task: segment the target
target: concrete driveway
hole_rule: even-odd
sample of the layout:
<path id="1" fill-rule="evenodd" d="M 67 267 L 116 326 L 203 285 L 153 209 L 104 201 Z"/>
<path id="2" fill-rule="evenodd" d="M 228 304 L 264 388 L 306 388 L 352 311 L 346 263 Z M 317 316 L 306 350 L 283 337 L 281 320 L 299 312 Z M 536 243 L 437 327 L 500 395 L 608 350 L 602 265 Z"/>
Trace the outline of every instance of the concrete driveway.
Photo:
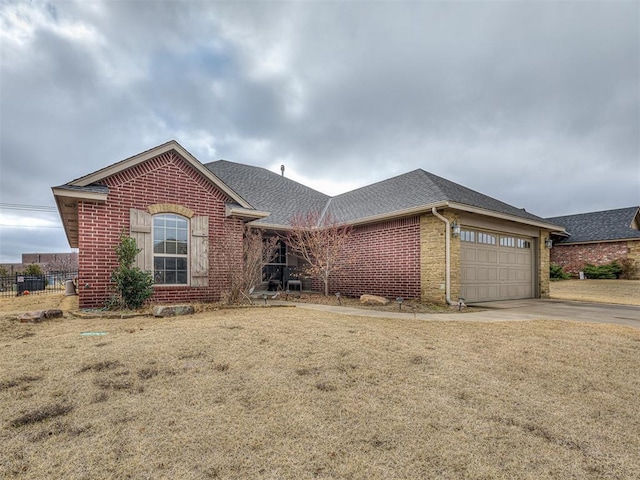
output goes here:
<path id="1" fill-rule="evenodd" d="M 519 300 L 479 303 L 472 305 L 487 310 L 470 314 L 470 318 L 477 315 L 484 317 L 490 316 L 496 320 L 500 318 L 516 320 L 537 319 L 555 319 L 614 324 L 630 326 L 640 328 L 640 306 L 595 303 L 547 299 L 527 299 Z"/>
<path id="2" fill-rule="evenodd" d="M 562 320 L 616 324 L 640 328 L 640 306 L 633 306 L 544 299 L 527 299 L 521 300 L 479 303 L 471 305 L 483 310 L 478 311 L 470 310 L 460 313 L 450 313 L 434 314 L 422 313 L 414 314 L 407 312 L 389 312 L 338 306 L 274 301 L 268 303 L 275 305 L 294 306 L 298 308 L 330 312 L 340 314 L 370 317 L 405 319 L 417 319 L 433 321 L 476 321 L 483 322 L 506 321 L 547 320 Z"/>

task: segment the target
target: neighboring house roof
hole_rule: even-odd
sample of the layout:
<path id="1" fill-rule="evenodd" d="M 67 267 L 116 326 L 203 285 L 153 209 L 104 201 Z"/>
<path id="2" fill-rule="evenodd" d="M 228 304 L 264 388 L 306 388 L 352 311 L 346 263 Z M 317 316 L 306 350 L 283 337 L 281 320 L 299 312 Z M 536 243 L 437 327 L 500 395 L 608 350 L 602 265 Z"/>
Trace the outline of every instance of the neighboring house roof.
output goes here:
<path id="1" fill-rule="evenodd" d="M 428 211 L 432 208 L 450 207 L 542 226 L 552 229 L 563 229 L 537 216 L 423 170 L 419 169 L 332 197 L 326 195 L 266 169 L 223 160 L 204 164 L 207 168 L 255 207 L 261 210 L 271 212 L 270 216 L 254 223 L 277 227 L 287 227 L 295 213 L 319 212 L 339 223 L 358 224 Z"/>
<path id="2" fill-rule="evenodd" d="M 562 216 L 545 219 L 548 221 L 565 227 L 569 237 L 556 240 L 557 244 L 589 243 L 598 242 L 617 241 L 635 239 L 640 240 L 640 207 L 635 206 L 618 209 Z"/>

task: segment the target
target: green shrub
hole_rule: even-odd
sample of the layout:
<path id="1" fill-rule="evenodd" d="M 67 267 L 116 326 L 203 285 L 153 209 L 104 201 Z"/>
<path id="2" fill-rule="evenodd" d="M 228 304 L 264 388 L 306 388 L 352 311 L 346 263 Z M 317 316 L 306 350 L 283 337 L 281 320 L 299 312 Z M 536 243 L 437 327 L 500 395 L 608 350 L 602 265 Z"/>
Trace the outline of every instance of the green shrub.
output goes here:
<path id="1" fill-rule="evenodd" d="M 550 278 L 552 281 L 565 280 L 571 278 L 571 275 L 563 270 L 562 266 L 551 262 L 550 267 Z"/>
<path id="2" fill-rule="evenodd" d="M 592 279 L 616 279 L 622 272 L 622 268 L 620 264 L 614 260 L 608 264 L 600 265 L 585 264 L 583 270 L 587 278 Z"/>
<path id="3" fill-rule="evenodd" d="M 151 272 L 145 272 L 134 266 L 136 255 L 142 250 L 138 248 L 135 240 L 122 232 L 120 236 L 119 244 L 115 247 L 115 251 L 118 258 L 118 266 L 112 275 L 112 280 L 115 284 L 117 294 L 110 299 L 106 303 L 107 308 L 112 309 L 124 308 L 125 309 L 136 309 L 141 308 L 144 304 L 153 294 L 153 278 Z"/>
<path id="4" fill-rule="evenodd" d="M 29 264 L 24 270 L 23 274 L 27 276 L 43 276 L 44 274 L 40 266 L 36 264 Z"/>

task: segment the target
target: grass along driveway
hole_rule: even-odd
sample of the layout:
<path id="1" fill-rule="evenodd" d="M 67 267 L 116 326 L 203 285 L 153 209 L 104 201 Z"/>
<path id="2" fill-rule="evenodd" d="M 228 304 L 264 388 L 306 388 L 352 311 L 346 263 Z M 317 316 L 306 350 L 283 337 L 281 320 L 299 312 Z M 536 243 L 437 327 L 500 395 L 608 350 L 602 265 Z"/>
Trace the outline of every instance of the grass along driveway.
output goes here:
<path id="1" fill-rule="evenodd" d="M 620 304 L 635 305 L 640 305 L 640 280 L 570 280 L 550 282 L 550 297 L 556 299 Z"/>
<path id="2" fill-rule="evenodd" d="M 640 478 L 640 412 L 636 405 L 640 390 L 640 331 L 631 328 L 554 321 L 499 323 L 401 321 L 332 315 L 290 308 L 220 310 L 177 319 L 62 319 L 33 325 L 0 318 L 1 367 L 0 372 L 0 478 L 272 478 L 285 479 L 480 478 Z M 101 336 L 82 336 L 82 332 L 106 332 Z"/>

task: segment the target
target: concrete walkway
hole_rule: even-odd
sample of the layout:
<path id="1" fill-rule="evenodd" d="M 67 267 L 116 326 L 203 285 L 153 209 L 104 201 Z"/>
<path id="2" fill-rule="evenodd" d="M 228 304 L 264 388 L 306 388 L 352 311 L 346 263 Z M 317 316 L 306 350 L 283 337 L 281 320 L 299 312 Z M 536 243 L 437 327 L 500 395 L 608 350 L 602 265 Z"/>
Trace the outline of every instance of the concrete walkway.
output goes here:
<path id="1" fill-rule="evenodd" d="M 506 321 L 547 320 L 562 320 L 616 324 L 640 328 L 640 307 L 636 306 L 605 304 L 545 299 L 527 299 L 522 300 L 479 303 L 472 306 L 484 309 L 480 311 L 470 311 L 459 313 L 432 313 L 391 312 L 330 305 L 276 301 L 269 301 L 273 305 L 293 305 L 298 308 L 348 315 L 379 318 L 406 319 L 416 319 L 432 321 L 472 321 L 483 322 Z"/>

